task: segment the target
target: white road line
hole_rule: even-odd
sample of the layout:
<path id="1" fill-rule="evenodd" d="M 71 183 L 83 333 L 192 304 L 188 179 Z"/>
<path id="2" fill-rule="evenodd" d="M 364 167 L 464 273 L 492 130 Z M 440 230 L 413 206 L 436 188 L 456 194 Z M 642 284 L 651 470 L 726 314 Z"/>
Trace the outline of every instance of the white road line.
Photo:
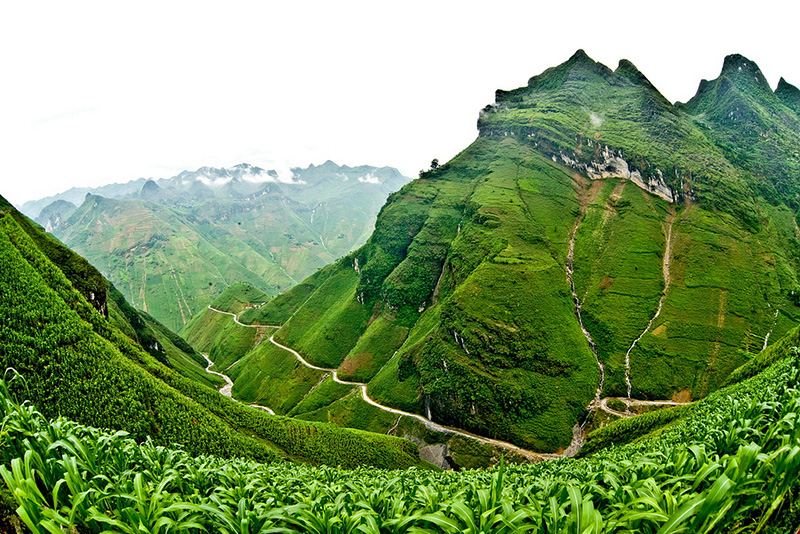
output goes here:
<path id="1" fill-rule="evenodd" d="M 207 355 L 201 353 L 201 354 L 208 364 L 205 370 L 206 372 L 220 377 L 227 383 L 218 390 L 221 394 L 234 400 L 239 400 L 232 398 L 232 392 L 233 382 L 227 375 L 214 371 L 210 369 L 214 364 Z M 274 411 L 268 407 L 256 404 L 249 404 L 248 406 L 264 410 L 272 415 L 276 415 Z"/>

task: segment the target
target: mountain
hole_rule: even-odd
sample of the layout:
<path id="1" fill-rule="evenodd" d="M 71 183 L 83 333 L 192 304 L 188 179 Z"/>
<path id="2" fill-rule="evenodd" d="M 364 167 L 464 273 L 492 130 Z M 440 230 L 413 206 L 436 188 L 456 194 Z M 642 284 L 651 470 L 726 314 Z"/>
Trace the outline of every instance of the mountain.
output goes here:
<path id="1" fill-rule="evenodd" d="M 87 194 L 92 194 L 104 196 L 111 198 L 124 198 L 136 194 L 141 190 L 147 179 L 142 178 L 122 184 L 116 183 L 98 187 L 74 187 L 60 194 L 45 197 L 37 200 L 27 201 L 19 207 L 20 211 L 32 219 L 37 220 L 40 216 L 42 211 L 49 205 L 60 200 L 76 205 L 80 205 L 84 200 Z"/>
<path id="2" fill-rule="evenodd" d="M 314 424 L 274 417 L 261 410 L 232 401 L 205 385 L 182 375 L 200 377 L 202 358 L 185 341 L 149 317 L 134 310 L 92 265 L 43 231 L 0 197 L 0 357 L 12 395 L 35 403 L 46 418 L 67 417 L 80 423 L 127 432 L 139 442 L 149 438 L 157 445 L 181 444 L 189 453 L 251 458 L 267 461 L 289 458 L 299 461 L 349 466 L 365 464 L 395 467 L 419 463 L 413 444 L 393 438 L 345 430 L 329 424 Z M 201 380 L 216 385 L 219 381 Z"/>
<path id="3" fill-rule="evenodd" d="M 68 211 L 65 199 L 55 200 L 39 213 L 37 221 L 100 269 L 135 307 L 140 308 L 171 329 L 178 330 L 230 284 L 246 280 L 271 297 L 362 244 L 370 234 L 376 214 L 388 195 L 409 180 L 393 168 L 339 166 L 329 161 L 322 165 L 294 170 L 289 178 L 245 164 L 226 169 L 205 167 L 167 179 L 135 181 L 135 192 L 124 183 L 115 189 L 100 188 L 120 196 L 113 198 L 88 192 L 80 207 Z"/>
<path id="4" fill-rule="evenodd" d="M 37 220 L 44 228 L 48 232 L 52 232 L 63 225 L 71 213 L 77 209 L 77 205 L 65 200 L 56 200 L 44 207 L 39 214 Z"/>
<path id="5" fill-rule="evenodd" d="M 239 322 L 279 326 L 274 341 L 298 352 L 312 367 L 335 368 L 343 379 L 366 383 L 370 398 L 383 405 L 424 415 L 435 421 L 540 451 L 556 452 L 575 442 L 575 432 L 599 424 L 596 411 L 612 396 L 677 404 L 704 397 L 721 387 L 733 371 L 800 321 L 798 270 L 800 231 L 796 222 L 797 153 L 800 143 L 793 94 L 785 82 L 773 93 L 755 64 L 740 56 L 729 56 L 718 79 L 701 83 L 698 93 L 688 104 L 670 104 L 634 65 L 624 59 L 614 71 L 579 51 L 566 62 L 531 78 L 525 87 L 496 93 L 496 101 L 480 111 L 477 139 L 451 161 L 427 172 L 389 197 L 365 245 L 257 309 L 242 311 Z M 278 384 L 315 396 L 321 378 L 276 345 L 263 342 L 237 360 L 229 372 L 234 381 L 233 396 L 274 406 L 278 413 L 299 414 L 304 396 L 290 397 Z M 327 391 L 324 409 L 306 416 L 379 430 L 393 424 L 359 418 L 365 403 Z M 182 332 L 191 341 L 198 335 L 189 324 Z"/>
<path id="6" fill-rule="evenodd" d="M 131 336 L 156 336 L 155 352 L 167 337 L 178 350 L 183 343 L 125 304 L 98 272 L 0 199 L 0 361 L 26 369 L 20 380 L 9 370 L 0 382 L 2 416 L 0 530 L 40 532 L 511 532 L 784 533 L 799 530 L 800 364 L 796 243 L 800 235 L 790 192 L 796 176 L 772 174 L 793 164 L 792 90 L 783 82 L 771 97 L 748 59 L 730 56 L 713 92 L 672 107 L 628 61 L 612 72 L 579 51 L 575 58 L 532 79 L 525 89 L 498 93 L 498 102 L 480 115 L 481 136 L 461 154 L 390 196 L 366 245 L 273 299 L 247 283 L 232 284 L 184 328 L 193 344 L 210 352 L 215 367 L 233 377 L 236 397 L 270 400 L 281 418 L 247 408 L 177 375 L 140 349 Z M 341 429 L 303 419 L 388 429 L 387 434 L 408 436 L 447 465 L 495 467 L 444 473 L 434 469 L 347 469 L 362 464 L 391 468 L 415 464 L 414 447 L 396 438 Z M 571 446 L 558 455 L 541 455 L 429 421 L 447 421 L 545 449 L 565 442 L 559 433 L 574 408 Z M 753 144 L 732 145 L 735 126 L 758 132 Z M 256 462 L 282 457 L 340 467 Z M 756 140 L 773 134 L 776 151 Z M 89 426 L 93 424 L 130 429 L 132 434 Z M 671 156 L 659 143 L 682 148 Z"/>

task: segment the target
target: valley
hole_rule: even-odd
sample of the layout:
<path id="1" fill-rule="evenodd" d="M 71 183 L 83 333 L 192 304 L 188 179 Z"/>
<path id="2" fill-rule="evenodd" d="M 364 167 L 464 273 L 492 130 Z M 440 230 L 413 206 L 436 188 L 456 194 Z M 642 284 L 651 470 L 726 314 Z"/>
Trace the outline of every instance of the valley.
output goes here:
<path id="1" fill-rule="evenodd" d="M 74 190 L 30 204 L 38 225 L 0 196 L 0 362 L 8 370 L 0 380 L 0 477 L 0 528 L 36 532 L 208 532 L 519 533 L 783 533 L 800 525 L 800 253 L 800 91 L 783 79 L 774 91 L 754 62 L 737 54 L 726 57 L 718 78 L 703 81 L 689 102 L 671 102 L 627 59 L 611 69 L 580 51 L 514 90 L 499 90 L 478 115 L 476 138 L 445 164 L 436 159 L 412 181 L 390 167 L 319 165 L 280 174 L 244 164 L 222 169 L 205 167 L 169 178 Z"/>
<path id="2" fill-rule="evenodd" d="M 245 164 L 226 169 L 205 167 L 166 179 L 134 181 L 91 190 L 79 189 L 27 203 L 21 208 L 56 236 L 86 258 L 111 280 L 134 306 L 145 311 L 170 328 L 178 332 L 190 318 L 233 283 L 244 280 L 259 289 L 266 300 L 287 289 L 320 268 L 362 244 L 369 235 L 377 212 L 387 196 L 409 180 L 393 168 L 339 166 L 329 161 L 322 165 L 294 169 L 289 177 Z"/>

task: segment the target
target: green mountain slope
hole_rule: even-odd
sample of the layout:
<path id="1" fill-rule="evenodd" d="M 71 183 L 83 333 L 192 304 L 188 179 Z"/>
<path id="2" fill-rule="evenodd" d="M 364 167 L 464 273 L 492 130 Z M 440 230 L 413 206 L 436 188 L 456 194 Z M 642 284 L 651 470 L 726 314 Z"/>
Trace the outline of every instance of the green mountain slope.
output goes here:
<path id="1" fill-rule="evenodd" d="M 393 168 L 349 167 L 328 163 L 294 171 L 291 180 L 280 181 L 276 173 L 241 164 L 231 169 L 204 168 L 168 179 L 146 181 L 133 193 L 128 186 L 102 190 L 109 194 L 117 192 L 119 198 L 107 198 L 89 193 L 78 209 L 69 210 L 67 201 L 59 198 L 42 210 L 37 220 L 103 272 L 133 305 L 147 312 L 173 330 L 177 330 L 232 283 L 242 280 L 254 285 L 271 297 L 285 290 L 323 266 L 363 244 L 371 232 L 375 217 L 387 195 L 409 181 Z"/>
<path id="2" fill-rule="evenodd" d="M 271 416 L 228 399 L 169 368 L 144 350 L 134 339 L 152 340 L 152 351 L 174 365 L 197 374 L 196 354 L 177 336 L 145 315 L 135 315 L 142 322 L 128 321 L 132 309 L 112 290 L 106 293 L 107 282 L 79 256 L 45 234 L 3 201 L 0 205 L 0 357 L 3 368 L 14 368 L 23 379 L 15 382 L 14 394 L 36 402 L 47 417 L 63 416 L 100 427 L 126 430 L 139 441 L 149 436 L 158 444 L 180 443 L 190 452 L 271 460 L 284 457 L 305 461 L 349 465 L 370 464 L 388 466 L 410 465 L 416 463 L 412 444 L 392 438 L 343 430 L 332 425 L 303 423 Z M 84 290 L 92 300 L 83 297 Z"/>
<path id="3" fill-rule="evenodd" d="M 575 427 L 602 396 L 689 401 L 719 389 L 733 370 L 797 323 L 798 227 L 795 220 L 793 166 L 800 143 L 786 85 L 777 96 L 765 86 L 756 66 L 738 55 L 727 58 L 720 79 L 702 83 L 697 97 L 687 105 L 671 105 L 631 63 L 623 60 L 614 72 L 579 52 L 563 64 L 532 78 L 525 88 L 497 92 L 497 102 L 480 112 L 478 139 L 449 163 L 431 170 L 389 197 L 365 246 L 258 309 L 242 312 L 240 321 L 281 326 L 274 338 L 303 355 L 310 363 L 368 383 L 369 396 L 383 404 L 429 416 L 434 420 L 545 452 L 569 445 Z M 310 392 L 321 378 L 302 366 L 289 365 L 293 357 L 263 343 L 231 369 L 236 392 L 268 405 L 280 403 L 284 412 L 299 412 L 269 384 L 276 380 Z M 746 158 L 735 156 L 727 142 L 735 138 L 740 127 Z M 737 123 L 724 122 L 731 104 L 744 113 Z M 328 417 L 349 409 L 333 402 Z M 728 73 L 748 67 L 747 81 Z M 753 141 L 766 134 L 770 141 Z"/>

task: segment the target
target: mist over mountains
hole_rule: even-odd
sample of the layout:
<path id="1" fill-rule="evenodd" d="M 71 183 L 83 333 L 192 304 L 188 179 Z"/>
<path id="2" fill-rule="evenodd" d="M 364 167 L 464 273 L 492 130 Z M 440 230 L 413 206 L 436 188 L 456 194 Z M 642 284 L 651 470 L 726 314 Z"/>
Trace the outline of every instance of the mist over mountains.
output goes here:
<path id="1" fill-rule="evenodd" d="M 347 167 L 329 161 L 321 165 L 294 169 L 291 176 L 281 177 L 278 173 L 243 164 L 227 169 L 205 167 L 160 180 L 139 180 L 92 189 L 73 189 L 23 206 L 38 222 L 96 265 L 137 308 L 143 309 L 176 331 L 231 283 L 244 280 L 273 297 L 316 270 L 353 250 L 367 239 L 379 209 L 388 195 L 410 180 L 394 168 L 365 166 Z"/>

